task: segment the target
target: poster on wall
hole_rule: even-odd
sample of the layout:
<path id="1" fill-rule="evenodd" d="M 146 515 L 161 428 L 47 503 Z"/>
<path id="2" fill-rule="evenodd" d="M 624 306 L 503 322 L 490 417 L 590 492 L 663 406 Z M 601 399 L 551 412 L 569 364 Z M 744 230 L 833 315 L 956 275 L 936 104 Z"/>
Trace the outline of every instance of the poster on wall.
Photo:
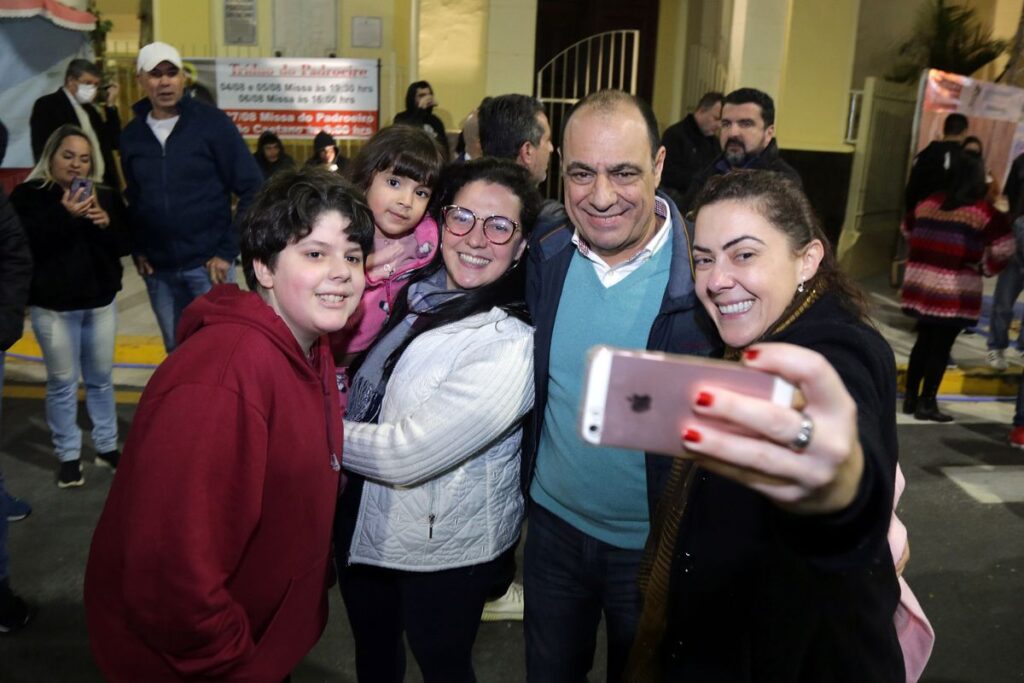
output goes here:
<path id="1" fill-rule="evenodd" d="M 942 127 L 947 115 L 954 112 L 964 114 L 970 120 L 967 134 L 981 139 L 987 170 L 1003 189 L 1012 161 L 1024 151 L 1024 89 L 974 79 L 964 76 L 930 69 L 924 76 L 919 126 L 916 141 L 915 154 L 932 142 L 942 138 Z"/>
<path id="2" fill-rule="evenodd" d="M 337 139 L 365 140 L 378 130 L 379 114 L 379 64 L 376 60 L 279 58 L 249 59 L 226 58 L 210 59 L 185 59 L 196 68 L 199 84 L 212 94 L 217 106 L 230 116 L 244 137 L 255 138 L 269 129 L 282 138 L 307 139 L 324 130 Z"/>
<path id="3" fill-rule="evenodd" d="M 257 41 L 257 13 L 256 0 L 224 0 L 224 19 L 225 45 L 255 45 Z"/>

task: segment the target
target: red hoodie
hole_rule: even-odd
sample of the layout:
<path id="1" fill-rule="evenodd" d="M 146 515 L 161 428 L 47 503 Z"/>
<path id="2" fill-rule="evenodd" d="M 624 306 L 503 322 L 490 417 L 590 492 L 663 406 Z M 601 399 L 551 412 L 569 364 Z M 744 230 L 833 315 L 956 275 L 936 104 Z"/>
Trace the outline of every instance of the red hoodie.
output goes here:
<path id="1" fill-rule="evenodd" d="M 337 468 L 342 442 L 333 364 L 325 336 L 319 339 L 309 360 L 283 321 L 258 295 L 224 284 L 194 302 L 182 315 L 178 346 L 151 378 L 140 401 L 119 467 L 94 536 L 85 577 L 85 604 L 92 651 L 103 674 L 111 681 L 281 681 L 316 643 L 326 622 L 331 530 L 339 483 Z"/>

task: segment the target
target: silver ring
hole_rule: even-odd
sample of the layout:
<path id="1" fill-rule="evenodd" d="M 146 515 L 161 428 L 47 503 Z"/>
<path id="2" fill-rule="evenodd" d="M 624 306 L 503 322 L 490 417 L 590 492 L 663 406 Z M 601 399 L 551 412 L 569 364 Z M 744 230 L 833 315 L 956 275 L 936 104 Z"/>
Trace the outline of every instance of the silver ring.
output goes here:
<path id="1" fill-rule="evenodd" d="M 812 438 L 814 429 L 814 424 L 811 418 L 805 413 L 801 412 L 801 422 L 799 430 L 796 436 L 789 445 L 789 448 L 795 451 L 803 451 L 809 444 Z"/>

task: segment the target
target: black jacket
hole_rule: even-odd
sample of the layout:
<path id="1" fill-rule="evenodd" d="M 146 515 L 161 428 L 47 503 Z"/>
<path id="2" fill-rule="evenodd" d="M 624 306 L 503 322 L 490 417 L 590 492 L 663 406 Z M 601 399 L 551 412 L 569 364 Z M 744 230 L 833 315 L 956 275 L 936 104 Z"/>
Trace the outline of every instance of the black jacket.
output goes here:
<path id="1" fill-rule="evenodd" d="M 30 118 L 31 143 L 34 158 L 37 162 L 50 135 L 62 125 L 69 124 L 79 127 L 79 121 L 73 106 L 62 88 L 55 92 L 41 97 L 34 103 Z M 101 117 L 94 105 L 83 105 L 100 145 L 104 166 L 103 182 L 112 189 L 120 193 L 120 181 L 113 152 L 119 148 L 121 124 L 117 107 L 105 107 L 106 121 Z"/>
<path id="2" fill-rule="evenodd" d="M 895 422 L 896 372 L 892 351 L 880 334 L 841 308 L 835 298 L 826 294 L 772 341 L 792 343 L 821 352 L 835 368 L 858 406 L 857 422 L 864 455 L 864 477 L 854 502 L 844 511 L 822 516 L 788 514 L 753 490 L 699 468 L 694 470 L 675 548 L 663 648 L 665 681 L 794 682 L 904 683 L 903 658 L 893 622 L 900 592 L 886 536 L 892 511 L 898 447 Z"/>
<path id="3" fill-rule="evenodd" d="M 681 121 L 665 129 L 661 144 L 667 149 L 661 180 L 662 189 L 671 190 L 682 196 L 686 196 L 695 177 L 712 163 L 722 152 L 717 136 L 704 136 L 697 124 L 692 113 Z"/>
<path id="4" fill-rule="evenodd" d="M 575 228 L 568 221 L 545 232 L 535 230 L 531 236 L 528 253 L 526 299 L 535 325 L 534 344 L 535 402 L 533 416 L 528 422 L 523 441 L 523 457 L 521 472 L 524 496 L 528 501 L 548 394 L 548 378 L 553 330 L 562 291 L 571 261 L 578 250 L 571 240 Z M 673 225 L 671 240 L 664 248 L 672 248 L 668 285 L 662 299 L 661 306 L 649 333 L 647 348 L 685 354 L 706 356 L 713 350 L 708 336 L 695 320 L 698 303 L 695 292 L 690 257 L 690 239 L 678 210 L 668 197 L 662 196 L 669 204 Z M 652 516 L 671 465 L 671 458 L 648 453 L 646 460 L 648 503 Z M 606 311 L 596 311 L 593 319 L 597 325 Z"/>
<path id="5" fill-rule="evenodd" d="M 0 351 L 5 351 L 21 337 L 24 325 L 24 311 L 29 292 L 29 287 L 32 275 L 32 260 L 28 241 L 17 215 L 6 194 L 0 188 Z"/>
<path id="6" fill-rule="evenodd" d="M 121 156 L 136 254 L 144 255 L 157 270 L 188 269 L 202 266 L 214 255 L 231 262 L 239 255 L 239 224 L 263 182 L 261 171 L 231 119 L 223 111 L 184 96 L 177 104 L 180 117 L 163 147 L 146 121 L 153 107 L 148 99 L 142 99 L 133 106 L 135 116 L 125 128 L 122 137 Z M 232 217 L 232 193 L 239 198 Z"/>
<path id="7" fill-rule="evenodd" d="M 99 201 L 110 217 L 110 224 L 105 228 L 100 228 L 87 219 L 74 217 L 61 204 L 62 189 L 54 183 L 45 188 L 39 181 L 30 181 L 17 186 L 11 196 L 11 201 L 25 228 L 34 261 L 29 304 L 57 311 L 81 310 L 108 305 L 121 288 L 122 267 L 120 257 L 130 252 L 123 205 L 119 197 L 106 188 L 97 188 Z"/>
<path id="8" fill-rule="evenodd" d="M 746 162 L 741 168 L 751 170 L 767 170 L 780 173 L 790 178 L 802 187 L 802 180 L 796 170 L 780 157 L 776 140 L 773 138 L 765 149 L 760 154 Z M 714 176 L 726 174 L 736 169 L 731 166 L 722 152 L 711 166 L 707 167 L 696 177 L 683 201 L 680 208 L 684 215 L 692 209 L 698 193 L 709 179 Z"/>
<path id="9" fill-rule="evenodd" d="M 394 117 L 393 124 L 409 126 L 423 129 L 430 135 L 436 139 L 443 151 L 445 160 L 449 159 L 449 145 L 443 122 L 428 109 L 413 108 L 400 112 Z"/>
<path id="10" fill-rule="evenodd" d="M 947 188 L 949 173 L 962 151 L 962 145 L 955 141 L 934 141 L 918 154 L 914 160 L 905 193 L 905 211 L 910 212 L 924 199 Z"/>

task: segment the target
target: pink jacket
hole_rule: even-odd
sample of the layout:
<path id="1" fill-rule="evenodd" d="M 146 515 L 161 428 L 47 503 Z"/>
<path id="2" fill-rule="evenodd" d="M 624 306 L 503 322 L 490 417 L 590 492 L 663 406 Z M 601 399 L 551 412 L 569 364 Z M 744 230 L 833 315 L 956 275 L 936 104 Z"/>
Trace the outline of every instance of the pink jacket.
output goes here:
<path id="1" fill-rule="evenodd" d="M 918 601 L 904 578 L 900 575 L 898 579 L 901 590 L 900 602 L 897 608 L 894 619 L 899 640 L 904 657 L 907 683 L 916 683 L 920 677 L 930 656 L 935 640 L 934 631 Z M 895 510 L 906 483 L 901 468 L 897 464 L 893 511 L 888 536 L 890 547 L 894 562 L 898 562 L 907 547 L 907 529 L 896 516 Z"/>
<path id="2" fill-rule="evenodd" d="M 433 218 L 425 215 L 411 235 L 415 240 L 405 243 L 376 236 L 374 253 L 366 260 L 366 287 L 360 303 L 343 330 L 333 334 L 330 338 L 336 361 L 340 361 L 343 356 L 365 350 L 373 343 L 385 324 L 403 284 L 413 273 L 429 264 L 435 256 L 439 240 L 439 228 Z"/>

